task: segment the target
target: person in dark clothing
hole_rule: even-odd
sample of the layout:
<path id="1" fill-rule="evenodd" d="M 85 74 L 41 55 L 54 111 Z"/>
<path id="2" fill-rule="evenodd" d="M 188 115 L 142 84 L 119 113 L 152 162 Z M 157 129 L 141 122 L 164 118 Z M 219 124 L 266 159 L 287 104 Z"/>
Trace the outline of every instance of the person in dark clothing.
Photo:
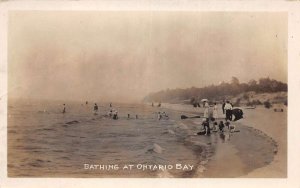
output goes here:
<path id="1" fill-rule="evenodd" d="M 64 103 L 63 105 L 63 109 L 62 113 L 66 113 L 66 107 Z"/>
<path id="2" fill-rule="evenodd" d="M 225 123 L 225 124 L 229 131 L 230 127 L 230 123 L 227 119 Z"/>
<path id="3" fill-rule="evenodd" d="M 226 120 L 228 120 L 232 121 L 232 106 L 229 101 L 226 101 L 226 103 L 224 107 L 225 112 L 226 116 Z"/>
<path id="4" fill-rule="evenodd" d="M 119 112 L 115 111 L 113 113 L 113 119 L 116 120 L 118 119 L 118 113 Z"/>
<path id="5" fill-rule="evenodd" d="M 219 130 L 222 134 L 224 131 L 224 126 L 225 128 L 223 121 L 220 121 L 219 126 L 218 124 L 219 128 Z"/>
<path id="6" fill-rule="evenodd" d="M 234 108 L 232 111 L 232 113 L 234 116 L 234 120 L 232 121 L 236 121 L 243 118 L 243 111 L 242 110 L 238 108 Z"/>
<path id="7" fill-rule="evenodd" d="M 200 135 L 210 135 L 210 131 L 209 120 L 207 117 L 206 119 L 204 119 L 202 124 L 203 128 L 203 131 L 198 132 L 197 134 Z"/>
<path id="8" fill-rule="evenodd" d="M 225 113 L 225 108 L 224 110 L 225 104 L 225 100 L 223 100 L 222 109 L 224 115 Z"/>
<path id="9" fill-rule="evenodd" d="M 98 110 L 98 106 L 95 102 L 94 107 L 94 111 L 96 114 Z"/>

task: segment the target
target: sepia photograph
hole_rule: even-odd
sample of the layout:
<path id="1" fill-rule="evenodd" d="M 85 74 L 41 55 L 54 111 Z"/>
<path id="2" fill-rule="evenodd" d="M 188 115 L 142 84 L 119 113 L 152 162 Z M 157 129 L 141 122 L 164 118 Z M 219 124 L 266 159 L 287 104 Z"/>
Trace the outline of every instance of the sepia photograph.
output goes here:
<path id="1" fill-rule="evenodd" d="M 288 16 L 286 12 L 226 12 L 168 11 L 9 11 L 8 18 L 7 51 L 8 65 L 7 128 L 7 176 L 13 178 L 24 177 L 91 178 L 287 178 L 287 125 L 288 97 L 287 60 Z"/>

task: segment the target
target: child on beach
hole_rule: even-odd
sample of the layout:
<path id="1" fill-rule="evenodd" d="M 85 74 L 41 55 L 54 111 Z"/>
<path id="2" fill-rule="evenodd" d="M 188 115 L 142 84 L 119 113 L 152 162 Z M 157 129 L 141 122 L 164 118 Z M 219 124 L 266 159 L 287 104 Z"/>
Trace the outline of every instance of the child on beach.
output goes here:
<path id="1" fill-rule="evenodd" d="M 225 128 L 223 121 L 220 121 L 219 126 L 219 130 L 222 134 L 224 131 L 224 126 Z"/>
<path id="2" fill-rule="evenodd" d="M 225 124 L 227 127 L 230 133 L 231 132 L 235 132 L 235 125 L 232 124 L 227 120 Z"/>
<path id="3" fill-rule="evenodd" d="M 196 134 L 201 135 L 210 135 L 210 131 L 209 120 L 208 118 L 203 118 L 202 123 L 202 131 L 201 131 Z"/>
<path id="4" fill-rule="evenodd" d="M 229 128 L 230 122 L 227 120 L 226 119 L 225 125 L 228 129 L 229 131 Z"/>
<path id="5" fill-rule="evenodd" d="M 217 122 L 214 122 L 213 125 L 213 129 L 212 127 L 213 132 L 217 132 L 217 124 L 218 126 Z"/>

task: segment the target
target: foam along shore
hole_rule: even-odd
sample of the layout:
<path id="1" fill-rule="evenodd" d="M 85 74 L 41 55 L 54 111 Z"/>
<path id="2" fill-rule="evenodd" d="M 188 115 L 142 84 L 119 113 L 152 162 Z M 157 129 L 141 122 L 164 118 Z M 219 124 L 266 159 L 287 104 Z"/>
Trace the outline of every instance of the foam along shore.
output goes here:
<path id="1" fill-rule="evenodd" d="M 267 109 L 262 106 L 259 106 L 254 109 L 248 109 L 241 107 L 244 112 L 244 118 L 234 123 L 241 132 L 236 134 L 240 134 L 240 136 L 233 136 L 229 144 L 220 146 L 216 146 L 215 154 L 211 158 L 207 165 L 205 173 L 200 174 L 200 177 L 252 177 L 281 178 L 287 177 L 287 108 L 283 106 L 283 112 L 276 112 L 272 109 Z M 190 105 L 176 104 L 162 104 L 163 107 L 192 115 L 198 115 L 203 113 L 203 108 L 195 108 Z M 253 161 L 258 160 L 259 157 L 263 161 L 255 166 L 252 165 Z M 218 113 L 220 117 L 224 117 L 222 112 L 221 105 L 219 105 Z M 223 174 L 225 170 L 227 174 Z"/>

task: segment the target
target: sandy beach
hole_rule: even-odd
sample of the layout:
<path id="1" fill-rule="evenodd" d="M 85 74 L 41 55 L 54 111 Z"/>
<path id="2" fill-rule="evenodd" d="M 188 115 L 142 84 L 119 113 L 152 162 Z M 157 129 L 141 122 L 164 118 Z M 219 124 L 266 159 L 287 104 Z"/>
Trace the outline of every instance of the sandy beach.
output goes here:
<path id="1" fill-rule="evenodd" d="M 287 178 L 287 108 L 283 107 L 284 112 L 274 112 L 273 109 L 267 109 L 262 106 L 260 106 L 254 109 L 249 109 L 241 108 L 244 112 L 244 118 L 234 123 L 241 132 L 236 134 L 243 134 L 243 132 L 248 132 L 248 134 L 238 137 L 233 135 L 229 144 L 217 145 L 214 155 L 208 159 L 210 162 L 206 165 L 207 170 L 201 174 L 201 177 L 240 177 L 262 178 L 260 177 L 269 178 Z M 174 110 L 180 110 L 194 114 L 196 114 L 200 111 L 187 105 L 173 104 L 167 104 L 166 106 Z M 253 168 L 250 167 L 254 164 L 254 161 L 259 159 L 259 156 L 264 152 L 262 162 Z M 254 135 L 254 139 L 249 138 L 249 135 Z M 223 117 L 222 113 L 219 106 L 219 113 Z M 259 139 L 266 141 L 264 147 L 264 142 L 259 141 Z"/>

